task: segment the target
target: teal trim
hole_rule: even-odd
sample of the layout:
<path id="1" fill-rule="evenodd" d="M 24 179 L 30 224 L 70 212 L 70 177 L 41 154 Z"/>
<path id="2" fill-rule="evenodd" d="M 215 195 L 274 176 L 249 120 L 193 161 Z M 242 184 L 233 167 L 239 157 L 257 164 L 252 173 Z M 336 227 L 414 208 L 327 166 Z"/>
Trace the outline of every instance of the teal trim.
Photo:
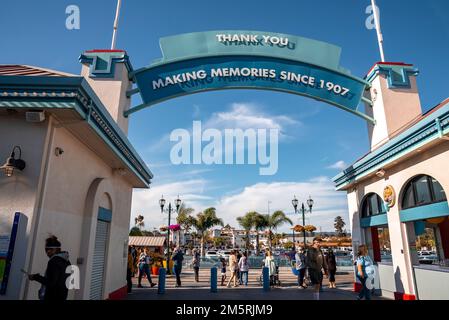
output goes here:
<path id="1" fill-rule="evenodd" d="M 388 225 L 387 214 L 385 213 L 381 213 L 383 214 L 380 214 L 368 217 L 361 218 L 361 227 L 364 228 L 373 227 L 375 226 Z"/>
<path id="2" fill-rule="evenodd" d="M 161 38 L 159 42 L 163 57 L 160 62 L 165 63 L 181 59 L 220 55 L 237 55 L 246 54 L 263 55 L 305 62 L 338 70 L 340 61 L 341 52 L 341 48 L 333 44 L 297 36 L 293 35 L 253 30 L 216 30 L 212 31 L 189 33 L 165 37 Z M 239 41 L 219 41 L 218 35 L 242 35 Z M 264 40 L 263 36 L 282 38 L 286 43 L 273 44 Z M 252 39 L 243 39 L 248 36 L 252 36 Z M 339 71 L 343 71 L 342 67 Z"/>
<path id="3" fill-rule="evenodd" d="M 414 221 L 414 227 L 415 235 L 417 236 L 421 235 L 425 233 L 425 229 L 426 225 L 424 221 Z"/>
<path id="4" fill-rule="evenodd" d="M 44 109 L 70 109 L 76 111 L 80 116 L 84 120 L 90 125 L 111 149 L 140 180 L 148 187 L 151 182 L 153 175 L 116 123 L 112 118 L 95 93 L 83 77 L 53 77 L 35 76 L 31 77 L 23 76 L 0 76 L 0 108 L 21 108 Z"/>
<path id="5" fill-rule="evenodd" d="M 416 76 L 419 74 L 419 70 L 410 65 L 377 64 L 370 73 L 367 77 L 367 81 L 371 82 L 378 72 L 386 75 L 388 82 L 388 88 L 392 89 L 399 88 L 411 88 L 410 76 Z"/>
<path id="6" fill-rule="evenodd" d="M 337 71 L 306 63 L 269 56 L 240 54 L 236 55 L 206 56 L 169 62 L 140 69 L 134 72 L 133 76 L 139 88 L 143 103 L 124 112 L 125 117 L 148 106 L 181 96 L 196 93 L 216 90 L 237 89 L 271 90 L 301 95 L 331 104 L 359 116 L 374 124 L 374 119 L 358 110 L 363 93 L 368 85 L 366 81 Z M 253 67 L 275 70 L 276 78 L 248 77 L 241 81 L 233 79 L 239 77 L 210 77 L 212 69 L 225 67 L 236 68 L 246 68 Z M 164 86 L 154 90 L 152 83 L 168 77 L 177 75 L 187 70 L 191 72 L 198 71 L 204 71 L 208 75 L 204 80 L 186 81 L 180 84 Z M 287 80 L 279 78 L 281 71 L 303 74 L 315 77 L 317 83 L 313 86 L 299 86 Z M 324 88 L 319 87 L 319 80 L 329 81 L 349 89 L 349 93 L 343 96 L 332 92 Z"/>
<path id="7" fill-rule="evenodd" d="M 128 98 L 137 93 L 139 93 L 140 89 L 138 88 L 133 88 L 135 89 L 128 90 L 126 93 L 126 95 Z"/>
<path id="8" fill-rule="evenodd" d="M 261 88 L 251 87 L 233 87 L 229 86 L 225 88 L 226 89 L 249 89 L 269 91 L 275 91 L 288 93 L 303 96 L 327 103 L 331 105 L 335 106 L 345 111 L 353 114 L 375 125 L 376 121 L 372 118 L 365 114 L 356 110 L 353 110 L 337 103 L 334 103 L 327 100 L 318 98 L 307 94 L 300 94 L 288 90 L 274 89 Z M 132 114 L 145 108 L 153 106 L 158 103 L 160 103 L 172 99 L 186 95 L 185 93 L 180 93 L 182 94 L 172 96 L 166 99 L 162 99 L 155 102 L 144 103 L 131 108 L 123 112 L 124 117 L 127 117 Z M 224 89 L 209 89 L 205 90 L 201 90 L 200 92 L 204 92 L 224 90 Z"/>
<path id="9" fill-rule="evenodd" d="M 90 64 L 89 75 L 91 77 L 110 78 L 114 77 L 116 63 L 124 63 L 129 73 L 134 72 L 129 59 L 125 51 L 87 51 L 80 55 L 79 60 L 81 63 Z"/>
<path id="10" fill-rule="evenodd" d="M 436 139 L 441 138 L 441 131 L 444 135 L 449 129 L 449 103 L 439 109 L 423 119 L 416 124 L 371 153 L 355 163 L 338 175 L 332 178 L 338 190 L 358 180 L 403 156 Z"/>
<path id="11" fill-rule="evenodd" d="M 422 206 L 403 210 L 400 211 L 400 218 L 401 222 L 407 222 L 411 221 L 424 220 L 432 218 L 436 218 L 440 217 L 449 216 L 449 208 L 447 200 L 442 202 L 436 203 Z"/>
<path id="12" fill-rule="evenodd" d="M 104 221 L 107 222 L 111 222 L 112 220 L 112 211 L 108 209 L 101 207 L 99 207 L 98 212 L 98 220 Z"/>

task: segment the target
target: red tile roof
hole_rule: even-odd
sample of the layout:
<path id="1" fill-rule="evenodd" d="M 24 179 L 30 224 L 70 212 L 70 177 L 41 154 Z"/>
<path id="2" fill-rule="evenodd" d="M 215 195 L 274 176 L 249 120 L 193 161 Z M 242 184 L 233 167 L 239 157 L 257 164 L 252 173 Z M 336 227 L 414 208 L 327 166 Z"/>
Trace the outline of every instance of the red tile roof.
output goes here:
<path id="1" fill-rule="evenodd" d="M 76 75 L 39 67 L 24 65 L 17 65 L 9 64 L 11 65 L 6 64 L 4 65 L 0 64 L 0 76 L 48 76 L 65 77 L 76 76 Z"/>

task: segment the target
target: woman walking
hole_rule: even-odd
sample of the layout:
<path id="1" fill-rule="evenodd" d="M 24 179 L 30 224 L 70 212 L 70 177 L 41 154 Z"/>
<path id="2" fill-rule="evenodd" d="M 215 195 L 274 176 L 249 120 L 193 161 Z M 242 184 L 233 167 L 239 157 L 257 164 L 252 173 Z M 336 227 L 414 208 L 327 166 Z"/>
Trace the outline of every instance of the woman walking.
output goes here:
<path id="1" fill-rule="evenodd" d="M 371 300 L 371 290 L 367 288 L 366 282 L 372 280 L 367 276 L 370 274 L 373 267 L 373 262 L 368 254 L 368 250 L 366 245 L 360 245 L 358 249 L 358 254 L 356 263 L 357 265 L 357 277 L 362 284 L 362 288 L 357 298 L 357 300 L 363 299 L 363 297 L 367 300 Z"/>
<path id="2" fill-rule="evenodd" d="M 329 249 L 328 253 L 326 256 L 326 260 L 328 272 L 329 280 L 329 288 L 336 288 L 335 273 L 336 275 L 337 268 L 336 263 L 336 259 L 334 253 L 332 249 Z"/>
<path id="3" fill-rule="evenodd" d="M 248 284 L 248 278 L 249 266 L 247 256 L 247 252 L 244 252 L 238 263 L 239 268 L 240 272 L 241 280 L 241 284 L 244 284 L 246 287 Z"/>
<path id="4" fill-rule="evenodd" d="M 141 286 L 141 281 L 144 274 L 146 275 L 151 287 L 154 287 L 156 284 L 152 282 L 151 276 L 150 269 L 149 267 L 151 262 L 151 258 L 148 253 L 148 249 L 146 247 L 143 252 L 140 254 L 139 258 L 138 269 L 139 267 L 138 284 L 138 288 L 143 288 L 142 284 Z"/>
<path id="5" fill-rule="evenodd" d="M 276 266 L 275 261 L 270 251 L 267 251 L 266 254 L 265 263 L 264 261 L 264 266 L 268 268 L 269 272 L 270 284 L 273 285 L 274 283 L 274 278 L 276 274 Z"/>
<path id="6" fill-rule="evenodd" d="M 231 274 L 231 276 L 227 284 L 227 287 L 230 287 L 232 281 L 234 282 L 233 287 L 237 287 L 237 274 L 238 268 L 237 255 L 235 250 L 233 250 L 232 253 L 229 258 L 229 267 Z"/>

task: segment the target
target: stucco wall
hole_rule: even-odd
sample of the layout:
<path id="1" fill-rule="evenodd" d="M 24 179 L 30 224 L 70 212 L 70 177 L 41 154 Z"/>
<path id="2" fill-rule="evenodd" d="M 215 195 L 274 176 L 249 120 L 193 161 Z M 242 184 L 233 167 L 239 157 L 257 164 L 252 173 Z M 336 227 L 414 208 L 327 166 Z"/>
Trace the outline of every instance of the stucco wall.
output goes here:
<path id="1" fill-rule="evenodd" d="M 34 212 L 38 202 L 38 191 L 40 187 L 40 175 L 44 165 L 45 152 L 45 148 L 48 135 L 49 119 L 41 123 L 26 123 L 24 113 L 12 115 L 0 115 L 0 135 L 2 138 L 0 142 L 0 165 L 3 165 L 15 145 L 20 146 L 22 150 L 22 158 L 26 163 L 26 168 L 21 172 L 17 172 L 11 177 L 7 177 L 0 171 L 0 233 L 10 233 L 15 212 L 22 212 L 28 219 L 28 223 L 26 229 L 26 234 L 20 234 L 19 237 L 25 237 L 25 244 L 27 253 L 24 268 L 28 264 L 31 248 L 30 237 L 34 231 L 33 227 L 35 219 Z M 24 279 L 17 279 L 10 278 L 10 282 L 19 282 Z M 23 292 L 25 283 L 23 280 L 21 292 Z M 21 298 L 22 293 L 15 299 Z M 22 278 L 24 274 L 19 274 Z"/>
<path id="2" fill-rule="evenodd" d="M 52 136 L 50 151 L 58 147 L 63 149 L 64 153 L 58 157 L 51 151 L 48 163 L 48 174 L 45 179 L 44 194 L 40 216 L 41 216 L 37 234 L 34 240 L 35 246 L 31 268 L 33 272 L 44 272 L 48 259 L 45 255 L 44 248 L 45 238 L 54 233 L 62 241 L 63 249 L 69 251 L 71 263 L 76 265 L 78 260 L 82 260 L 80 266 L 81 286 L 80 290 L 69 292 L 69 298 L 89 298 L 90 276 L 95 235 L 96 221 L 99 206 L 109 207 L 112 211 L 112 217 L 106 267 L 106 276 L 104 298 L 110 293 L 126 285 L 126 259 L 123 255 L 124 245 L 127 239 L 131 204 L 132 186 L 121 176 L 117 174 L 90 149 L 77 139 L 65 128 L 55 127 Z M 29 287 L 27 298 L 32 299 L 36 298 L 39 285 L 33 282 Z M 86 210 L 86 202 L 90 195 L 92 203 L 90 210 Z M 95 181 L 100 181 L 98 188 L 90 188 Z M 88 194 L 89 190 L 93 190 L 93 194 Z M 107 196 L 111 203 L 106 203 Z"/>
<path id="3" fill-rule="evenodd" d="M 357 183 L 356 190 L 352 190 L 348 191 L 348 202 L 350 210 L 350 218 L 353 223 L 353 236 L 359 238 L 362 233 L 357 223 L 359 219 L 360 202 L 366 194 L 373 192 L 382 197 L 384 187 L 391 184 L 397 193 L 397 204 L 389 210 L 387 214 L 393 260 L 394 275 L 398 292 L 409 294 L 415 293 L 413 276 L 409 246 L 409 242 L 414 242 L 414 239 L 409 238 L 407 232 L 407 226 L 403 223 L 401 223 L 399 214 L 403 188 L 409 180 L 417 175 L 424 174 L 432 176 L 440 182 L 448 195 L 449 193 L 449 172 L 446 167 L 449 162 L 449 141 L 442 140 L 437 144 L 423 152 L 416 152 L 407 159 L 386 170 L 386 174 L 383 178 L 373 177 Z"/>

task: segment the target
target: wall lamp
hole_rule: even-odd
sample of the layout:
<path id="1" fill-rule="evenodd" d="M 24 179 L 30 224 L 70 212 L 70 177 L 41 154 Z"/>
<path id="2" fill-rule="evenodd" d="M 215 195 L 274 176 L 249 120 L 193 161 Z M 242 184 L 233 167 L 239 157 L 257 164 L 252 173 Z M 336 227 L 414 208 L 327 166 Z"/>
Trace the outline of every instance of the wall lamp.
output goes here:
<path id="1" fill-rule="evenodd" d="M 0 167 L 0 170 L 3 170 L 5 175 L 10 178 L 13 174 L 15 169 L 17 169 L 21 171 L 25 168 L 26 164 L 21 158 L 21 148 L 18 146 L 14 146 L 14 147 L 11 153 L 10 157 L 8 157 L 4 165 Z M 17 149 L 19 153 L 19 157 L 17 159 L 15 152 Z"/>

